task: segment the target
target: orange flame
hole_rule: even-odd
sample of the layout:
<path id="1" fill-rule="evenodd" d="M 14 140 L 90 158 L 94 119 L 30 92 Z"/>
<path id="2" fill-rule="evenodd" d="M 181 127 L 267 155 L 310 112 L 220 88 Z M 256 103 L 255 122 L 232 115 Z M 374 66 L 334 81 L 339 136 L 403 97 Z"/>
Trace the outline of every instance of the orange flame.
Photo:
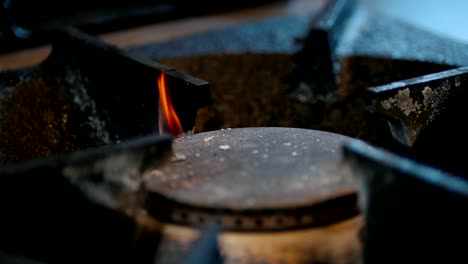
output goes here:
<path id="1" fill-rule="evenodd" d="M 172 105 L 170 97 L 168 88 L 165 79 L 165 75 L 163 71 L 158 78 L 159 102 L 159 133 L 162 134 L 164 133 L 164 125 L 166 124 L 172 136 L 175 138 L 179 136 L 183 133 L 183 129 L 178 117 Z"/>

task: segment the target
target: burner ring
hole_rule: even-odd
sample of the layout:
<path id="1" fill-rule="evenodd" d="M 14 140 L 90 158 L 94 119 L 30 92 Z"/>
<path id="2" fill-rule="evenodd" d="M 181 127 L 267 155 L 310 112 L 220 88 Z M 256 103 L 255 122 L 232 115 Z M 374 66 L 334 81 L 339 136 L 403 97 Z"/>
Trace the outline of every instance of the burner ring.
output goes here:
<path id="1" fill-rule="evenodd" d="M 162 220 L 187 226 L 201 226 L 209 222 L 215 222 L 224 229 L 241 231 L 278 230 L 324 226 L 348 219 L 358 214 L 356 190 L 352 177 L 341 170 L 341 146 L 351 138 L 336 134 L 314 130 L 271 127 L 273 128 L 245 128 L 221 130 L 197 134 L 174 140 L 174 160 L 154 170 L 147 171 L 144 176 L 145 188 L 149 191 L 146 206 L 149 213 Z"/>

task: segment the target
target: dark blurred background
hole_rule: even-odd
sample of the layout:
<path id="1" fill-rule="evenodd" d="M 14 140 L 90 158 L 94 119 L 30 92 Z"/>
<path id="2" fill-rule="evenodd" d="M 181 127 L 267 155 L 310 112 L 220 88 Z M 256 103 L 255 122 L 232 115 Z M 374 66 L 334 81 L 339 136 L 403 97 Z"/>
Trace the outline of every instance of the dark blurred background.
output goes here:
<path id="1" fill-rule="evenodd" d="M 115 0 L 111 1 L 93 0 L 81 0 L 77 1 L 73 0 L 66 1 L 52 0 L 1 0 L 5 2 L 10 2 L 10 8 L 18 23 L 22 25 L 34 27 L 45 22 L 64 22 L 78 24 L 93 24 L 124 20 L 131 17 L 125 24 L 137 24 L 143 21 L 147 22 L 162 20 L 174 17 L 197 15 L 257 5 L 275 1 L 269 0 L 238 0 L 234 1 L 202 0 L 195 1 L 191 0 Z M 143 20 L 138 22 L 138 17 Z M 125 26 L 123 22 L 120 26 Z"/>
<path id="2" fill-rule="evenodd" d="M 9 25 L 16 21 L 17 25 L 28 29 L 34 32 L 38 32 L 56 25 L 71 25 L 91 34 L 97 34 L 180 18 L 203 15 L 257 6 L 268 3 L 277 2 L 293 2 L 298 0 L 199 0 L 116 0 L 112 1 L 92 0 L 0 0 L 3 4 L 3 8 L 0 14 L 1 19 L 0 36 L 0 53 L 21 49 L 39 44 L 44 41 L 43 35 L 36 34 L 35 38 L 24 41 L 14 39 L 22 36 L 22 31 L 11 32 Z M 397 17 L 408 22 L 442 35 L 468 43 L 468 17 L 466 13 L 468 9 L 468 0 L 451 0 L 447 1 L 433 0 L 361 0 L 362 4 Z"/>
<path id="3" fill-rule="evenodd" d="M 54 0 L 0 0 L 2 4 L 0 38 L 0 52 L 16 50 L 35 45 L 43 41 L 38 33 L 26 42 L 14 39 L 28 36 L 19 30 L 15 30 L 23 28 L 36 32 L 41 32 L 55 26 L 69 25 L 74 26 L 90 34 L 95 34 L 130 28 L 135 26 L 186 17 L 197 16 L 261 5 L 274 2 L 284 2 L 279 0 L 237 0 L 233 1 L 203 0 L 194 1 L 190 0 L 116 0 L 112 1 L 92 0 L 70 0 L 66 1 Z M 11 30 L 11 24 L 16 24 L 17 28 Z"/>

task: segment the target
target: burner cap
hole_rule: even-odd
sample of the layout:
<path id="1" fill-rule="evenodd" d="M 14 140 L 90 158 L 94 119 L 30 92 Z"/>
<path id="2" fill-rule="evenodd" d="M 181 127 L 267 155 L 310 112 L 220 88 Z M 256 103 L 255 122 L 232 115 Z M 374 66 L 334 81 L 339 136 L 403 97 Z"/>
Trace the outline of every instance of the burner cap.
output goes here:
<path id="1" fill-rule="evenodd" d="M 229 229 L 274 229 L 289 228 L 307 225 L 327 225 L 357 215 L 355 187 L 352 178 L 341 170 L 341 146 L 351 138 L 340 135 L 321 131 L 289 128 L 240 128 L 207 132 L 185 137 L 175 140 L 173 146 L 174 156 L 172 162 L 146 173 L 144 178 L 146 187 L 150 192 L 148 203 L 149 212 L 158 216 L 170 215 L 169 220 L 185 224 L 196 225 L 212 220 Z"/>

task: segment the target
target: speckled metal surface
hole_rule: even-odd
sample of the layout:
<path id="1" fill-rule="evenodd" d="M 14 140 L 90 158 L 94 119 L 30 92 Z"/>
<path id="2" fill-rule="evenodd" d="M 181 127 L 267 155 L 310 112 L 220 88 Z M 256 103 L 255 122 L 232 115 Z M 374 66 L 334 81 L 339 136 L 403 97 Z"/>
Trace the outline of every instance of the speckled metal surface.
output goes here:
<path id="1" fill-rule="evenodd" d="M 467 131 L 460 117 L 467 113 L 466 105 L 468 77 L 468 66 L 451 70 L 393 83 L 387 85 L 370 88 L 370 92 L 373 99 L 372 107 L 374 112 L 383 116 L 387 119 L 394 138 L 403 145 L 409 147 L 406 154 L 420 161 L 463 176 L 468 176 L 465 158 L 453 149 L 464 149 L 468 146 Z"/>
<path id="2" fill-rule="evenodd" d="M 451 65 L 456 66 L 464 66 L 468 65 L 468 44 L 444 37 L 412 25 L 393 17 L 367 8 L 363 7 L 357 9 L 349 22 L 339 45 L 337 52 L 340 57 L 362 55 L 360 56 L 384 57 L 396 59 L 402 59 L 410 61 L 419 61 Z"/>
<path id="3" fill-rule="evenodd" d="M 153 193 L 148 202 L 148 210 L 159 218 L 162 214 L 159 210 L 167 200 L 162 200 L 158 193 L 165 195 L 180 204 L 171 203 L 170 221 L 191 225 L 198 225 L 211 221 L 218 221 L 223 228 L 239 230 L 283 229 L 304 226 L 329 224 L 357 214 L 355 210 L 355 188 L 353 180 L 349 175 L 343 173 L 340 166 L 340 146 L 351 139 L 337 134 L 313 130 L 286 128 L 241 128 L 228 129 L 202 133 L 177 139 L 174 143 L 174 162 L 150 171 L 144 176 L 146 188 Z"/>
<path id="4" fill-rule="evenodd" d="M 353 189 L 352 179 L 348 178 L 340 172 L 340 146 L 351 138 L 326 132 L 302 129 L 282 128 L 239 128 L 201 133 L 176 139 L 173 146 L 176 157 L 172 163 L 150 172 L 148 186 L 154 190 L 158 190 L 171 196 L 197 204 L 233 208 L 272 208 L 296 206 L 324 201 L 344 191 Z"/>
<path id="5" fill-rule="evenodd" d="M 439 118 L 444 112 L 444 108 L 455 98 L 463 95 L 464 87 L 468 81 L 468 67 L 464 67 L 407 80 L 396 82 L 386 85 L 369 88 L 374 97 L 373 104 L 374 111 L 393 119 L 397 119 L 403 123 L 400 125 L 394 124 L 390 126 L 395 138 L 405 145 L 413 146 L 423 131 Z"/>
<path id="6" fill-rule="evenodd" d="M 305 99 L 312 104 L 317 100 L 328 102 L 340 101 L 341 97 L 335 94 L 342 85 L 342 76 L 347 74 L 344 71 L 354 70 L 358 71 L 364 68 L 364 72 L 370 72 L 358 63 L 348 64 L 356 61 L 348 59 L 357 57 L 375 59 L 389 59 L 376 64 L 376 68 L 386 65 L 392 65 L 392 60 L 399 60 L 415 67 L 426 69 L 426 74 L 433 73 L 433 64 L 455 67 L 468 65 L 468 44 L 463 43 L 432 33 L 370 8 L 355 1 L 336 0 L 331 2 L 327 12 L 322 13 L 312 24 L 304 45 L 296 55 L 296 59 L 298 66 L 295 73 L 299 79 L 294 85 L 292 95 L 300 101 Z M 382 79 L 377 71 L 373 76 L 361 76 L 364 83 L 382 84 Z M 393 69 L 384 73 L 385 77 L 394 76 L 393 80 L 398 80 L 404 70 Z M 408 73 L 406 78 L 419 76 Z M 362 90 L 368 87 L 358 87 Z M 345 65 L 343 70 L 343 61 Z"/>

